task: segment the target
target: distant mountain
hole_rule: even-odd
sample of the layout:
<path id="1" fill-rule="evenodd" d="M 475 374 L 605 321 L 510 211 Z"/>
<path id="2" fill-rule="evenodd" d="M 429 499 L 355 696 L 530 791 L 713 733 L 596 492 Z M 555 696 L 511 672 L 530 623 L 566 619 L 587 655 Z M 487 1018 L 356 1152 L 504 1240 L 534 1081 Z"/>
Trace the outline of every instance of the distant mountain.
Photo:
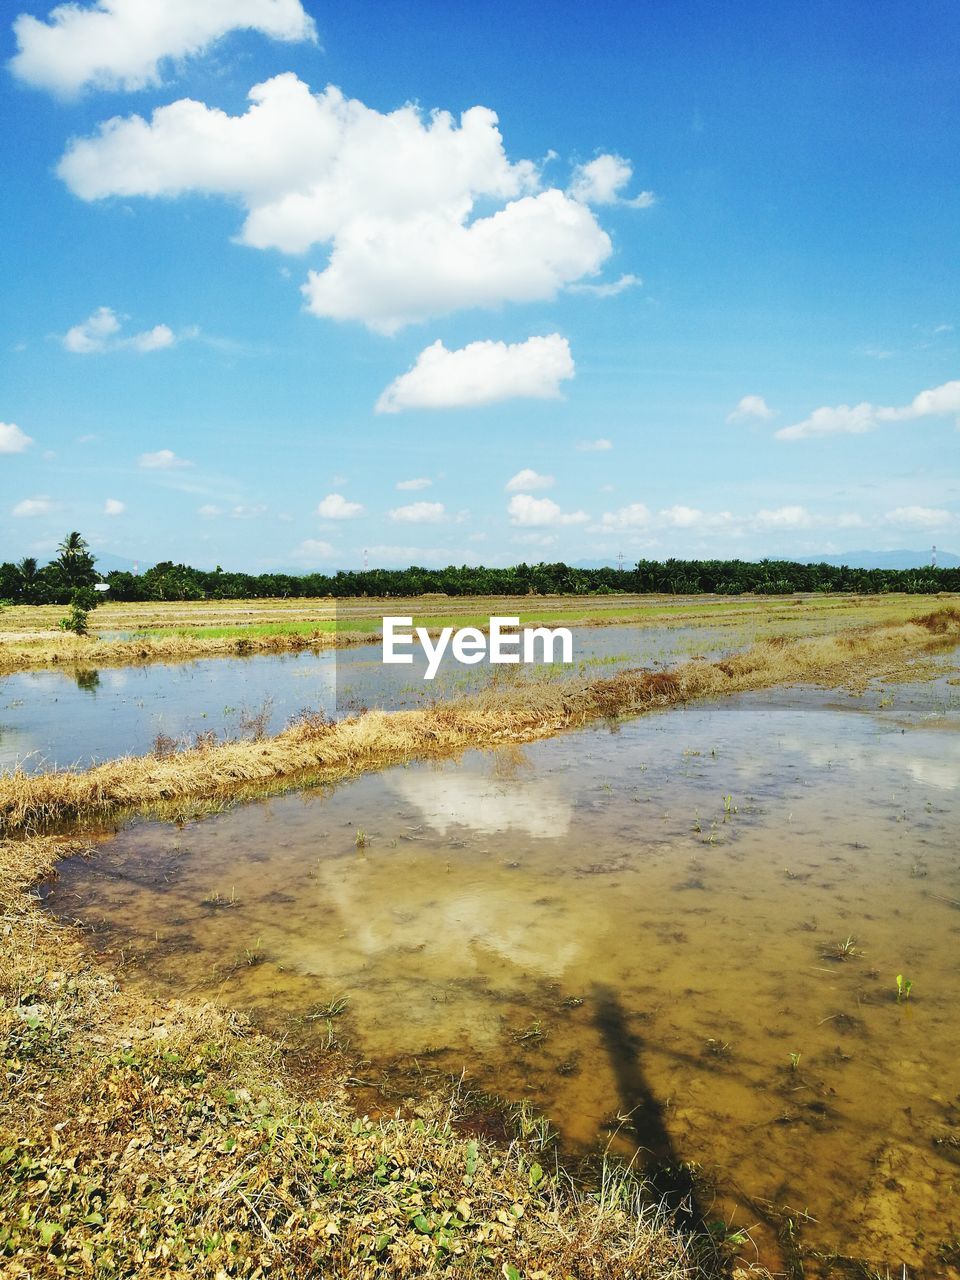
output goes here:
<path id="1" fill-rule="evenodd" d="M 864 569 L 885 569 L 898 570 L 928 567 L 931 563 L 931 550 L 922 551 L 904 550 L 881 551 L 863 550 L 846 552 L 839 555 L 810 556 L 804 557 L 803 563 L 826 563 L 830 565 Z M 937 566 L 941 568 L 960 568 L 960 556 L 938 549 L 936 555 Z"/>

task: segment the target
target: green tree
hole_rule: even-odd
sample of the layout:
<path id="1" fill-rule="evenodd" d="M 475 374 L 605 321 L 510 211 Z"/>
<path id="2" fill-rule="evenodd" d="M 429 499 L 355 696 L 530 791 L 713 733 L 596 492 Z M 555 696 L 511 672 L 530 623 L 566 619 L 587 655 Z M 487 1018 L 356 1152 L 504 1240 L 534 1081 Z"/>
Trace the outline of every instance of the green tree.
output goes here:
<path id="1" fill-rule="evenodd" d="M 96 561 L 89 550 L 88 545 L 79 532 L 73 531 L 68 534 L 58 548 L 58 556 L 54 563 L 60 570 L 67 585 L 73 589 L 92 586 L 99 578 L 94 566 Z"/>

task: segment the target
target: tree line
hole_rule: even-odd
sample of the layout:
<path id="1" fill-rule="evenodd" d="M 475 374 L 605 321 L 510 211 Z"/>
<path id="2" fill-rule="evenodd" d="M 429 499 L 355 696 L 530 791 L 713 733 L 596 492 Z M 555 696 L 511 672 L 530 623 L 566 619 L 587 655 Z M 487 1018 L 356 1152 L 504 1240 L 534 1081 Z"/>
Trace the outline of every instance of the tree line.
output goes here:
<path id="1" fill-rule="evenodd" d="M 0 602 L 27 604 L 65 604 L 73 601 L 75 591 L 106 582 L 110 587 L 104 598 L 129 602 L 312 597 L 394 597 L 441 593 L 451 596 L 646 593 L 680 594 L 781 595 L 795 592 L 922 593 L 960 591 L 960 568 L 865 569 L 777 560 L 644 560 L 623 568 L 577 568 L 561 562 L 495 568 L 465 565 L 434 569 L 422 567 L 296 574 L 278 573 L 249 574 L 222 570 L 203 570 L 165 560 L 139 575 L 120 570 L 101 575 L 82 535 L 73 531 L 63 540 L 56 557 L 42 568 L 34 558 L 0 564 Z"/>

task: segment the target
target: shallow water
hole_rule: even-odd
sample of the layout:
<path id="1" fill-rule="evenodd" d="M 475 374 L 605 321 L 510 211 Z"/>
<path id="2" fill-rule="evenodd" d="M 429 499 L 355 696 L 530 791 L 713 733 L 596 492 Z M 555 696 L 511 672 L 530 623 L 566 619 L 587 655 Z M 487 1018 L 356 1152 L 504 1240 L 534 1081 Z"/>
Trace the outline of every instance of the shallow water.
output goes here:
<path id="1" fill-rule="evenodd" d="M 262 730 L 276 734 L 305 707 L 334 716 L 372 707 L 397 709 L 475 691 L 494 678 L 517 679 L 516 667 L 460 666 L 447 655 L 435 680 L 425 683 L 423 651 L 416 647 L 412 666 L 383 666 L 380 642 L 348 649 L 231 658 L 221 657 L 184 662 L 82 670 L 45 670 L 0 677 L 0 773 L 20 766 L 29 771 L 78 765 L 150 751 L 158 733 L 179 743 L 191 743 L 197 734 L 214 733 L 218 738 L 243 736 L 254 731 L 250 721 L 263 711 Z M 620 626 L 575 629 L 573 666 L 550 669 L 552 676 L 671 662 L 695 652 L 710 656 L 737 646 L 731 632 L 702 628 L 643 628 Z"/>
<path id="2" fill-rule="evenodd" d="M 208 995 L 248 1008 L 269 1028 L 325 1037 L 323 1006 L 344 995 L 350 1003 L 333 1025 L 370 1063 L 364 1071 L 392 1097 L 409 1095 L 439 1071 L 510 1099 L 529 1098 L 555 1121 L 570 1148 L 645 1148 L 656 1162 L 696 1161 L 717 1181 L 716 1203 L 707 1212 L 750 1226 L 763 1258 L 774 1260 L 776 1227 L 789 1217 L 808 1246 L 939 1275 L 953 1274 L 937 1250 L 960 1234 L 960 981 L 956 961 L 960 927 L 960 739 L 954 687 L 943 680 L 847 698 L 801 691 L 745 696 L 563 736 L 519 750 L 469 754 L 456 763 L 413 765 L 244 807 L 182 826 L 143 821 L 124 830 L 93 859 L 66 862 L 48 900 L 55 911 L 91 925 L 93 942 L 136 983 Z M 913 982 L 910 999 L 897 1003 L 896 974 Z"/>

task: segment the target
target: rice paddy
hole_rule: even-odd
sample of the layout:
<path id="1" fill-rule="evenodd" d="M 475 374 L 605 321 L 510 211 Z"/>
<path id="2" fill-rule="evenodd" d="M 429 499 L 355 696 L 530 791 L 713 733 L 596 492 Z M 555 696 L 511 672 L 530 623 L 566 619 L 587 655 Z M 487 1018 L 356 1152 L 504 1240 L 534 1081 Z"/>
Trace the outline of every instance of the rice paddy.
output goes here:
<path id="1" fill-rule="evenodd" d="M 590 615 L 581 665 L 564 677 L 551 667 L 506 681 L 447 679 L 427 702 L 408 684 L 381 684 L 372 647 L 243 659 L 282 691 L 282 669 L 339 667 L 320 704 L 291 721 L 296 679 L 275 712 L 240 732 L 236 716 L 124 757 L 57 747 L 56 760 L 93 756 L 91 767 L 1 774 L 0 962 L 5 1059 L 0 1248 L 34 1274 L 134 1274 L 151 1266 L 179 1274 L 279 1274 L 578 1276 L 841 1275 L 955 1276 L 960 1232 L 954 947 L 960 900 L 954 844 L 960 794 L 960 612 L 950 601 L 624 602 L 606 600 L 595 618 L 580 600 L 528 617 L 543 623 Z M 352 602 L 335 621 L 370 639 L 371 604 Z M 433 601 L 417 616 L 448 625 L 467 617 L 461 601 Z M 213 658 L 202 699 L 241 669 L 237 659 Z M 143 744 L 143 706 L 129 713 L 133 749 Z M 177 605 L 168 631 L 192 629 Z"/>

